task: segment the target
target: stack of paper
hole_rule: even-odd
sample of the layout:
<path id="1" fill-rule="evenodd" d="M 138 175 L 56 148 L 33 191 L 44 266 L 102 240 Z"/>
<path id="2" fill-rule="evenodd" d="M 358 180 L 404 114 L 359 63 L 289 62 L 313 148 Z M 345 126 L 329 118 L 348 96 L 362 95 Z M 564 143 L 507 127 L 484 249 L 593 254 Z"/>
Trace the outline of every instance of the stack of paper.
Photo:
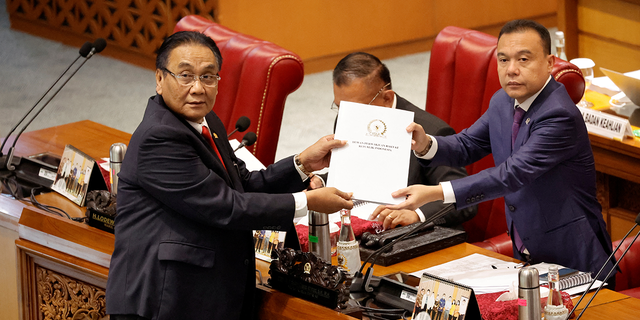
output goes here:
<path id="1" fill-rule="evenodd" d="M 518 284 L 518 274 L 522 264 L 520 263 L 508 262 L 476 253 L 471 255 L 436 266 L 411 273 L 417 277 L 421 277 L 424 272 L 434 275 L 471 287 L 476 294 L 480 294 L 497 292 L 508 291 L 511 285 L 515 284 L 516 289 Z M 579 294 L 587 290 L 588 284 L 584 285 L 564 290 L 562 290 L 571 295 Z M 542 274 L 547 273 L 549 267 L 553 264 L 541 263 L 533 266 Z M 597 280 L 591 289 L 597 288 L 602 282 Z"/>

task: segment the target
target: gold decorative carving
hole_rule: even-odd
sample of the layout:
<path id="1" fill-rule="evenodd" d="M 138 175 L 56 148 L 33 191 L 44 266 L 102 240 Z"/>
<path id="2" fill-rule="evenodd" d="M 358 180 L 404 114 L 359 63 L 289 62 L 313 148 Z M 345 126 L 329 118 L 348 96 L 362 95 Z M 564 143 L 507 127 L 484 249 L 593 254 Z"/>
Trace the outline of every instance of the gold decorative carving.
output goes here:
<path id="1" fill-rule="evenodd" d="M 191 0 L 171 0 L 151 1 L 129 0 L 96 0 L 92 1 L 78 0 L 51 1 L 13 0 L 7 0 L 7 10 L 12 19 L 16 17 L 42 26 L 43 37 L 49 28 L 76 35 L 86 36 L 92 39 L 100 37 L 105 38 L 110 46 L 117 46 L 142 55 L 155 58 L 155 51 L 166 37 L 173 33 L 173 29 L 179 20 L 186 15 L 195 14 L 214 21 L 214 10 L 217 6 L 217 1 Z"/>
<path id="2" fill-rule="evenodd" d="M 55 272 L 44 268 L 40 266 L 36 266 L 37 298 L 38 309 L 41 314 L 41 319 L 48 320 L 56 320 L 60 319 L 75 320 L 90 320 L 107 319 L 105 305 L 105 290 L 101 288 L 73 278 Z"/>

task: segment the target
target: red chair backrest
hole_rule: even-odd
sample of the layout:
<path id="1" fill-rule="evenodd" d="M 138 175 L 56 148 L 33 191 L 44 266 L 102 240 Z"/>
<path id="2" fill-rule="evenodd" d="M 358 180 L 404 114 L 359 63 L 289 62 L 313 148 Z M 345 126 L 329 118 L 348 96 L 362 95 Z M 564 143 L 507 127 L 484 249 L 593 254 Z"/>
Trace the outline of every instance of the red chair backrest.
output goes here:
<path id="1" fill-rule="evenodd" d="M 629 250 L 623 259 L 619 263 L 620 272 L 616 273 L 616 285 L 615 290 L 617 291 L 640 287 L 640 243 L 636 242 Z M 616 259 L 619 259 L 622 254 L 629 246 L 634 237 L 630 237 L 625 240 L 615 255 Z M 612 246 L 615 248 L 620 242 L 620 240 L 613 242 Z"/>
<path id="2" fill-rule="evenodd" d="M 229 132 L 235 128 L 236 121 L 242 116 L 248 117 L 252 122 L 247 132 L 252 131 L 257 134 L 257 141 L 253 146 L 248 148 L 265 166 L 274 162 L 286 97 L 301 86 L 304 75 L 303 63 L 299 56 L 272 43 L 239 33 L 199 16 L 191 15 L 180 19 L 173 31 L 199 31 L 211 37 L 216 43 L 222 54 L 223 62 L 220 74 L 221 78 L 214 110 Z M 236 133 L 231 137 L 240 141 L 245 133 Z"/>
<path id="3" fill-rule="evenodd" d="M 487 110 L 491 98 L 495 92 L 501 88 L 498 77 L 496 56 L 497 38 L 482 32 L 451 26 L 443 29 L 436 38 L 431 53 L 428 82 L 426 110 L 444 120 L 458 132 L 470 126 Z M 468 234 L 468 242 L 476 242 L 502 234 L 507 230 L 504 209 L 504 198 L 482 202 L 478 206 L 478 213 L 475 218 L 464 223 L 464 227 Z M 580 102 L 585 86 L 581 72 L 576 66 L 557 58 L 552 73 L 556 80 L 564 84 L 574 102 Z M 470 175 L 494 166 L 493 157 L 490 155 L 466 167 Z"/>

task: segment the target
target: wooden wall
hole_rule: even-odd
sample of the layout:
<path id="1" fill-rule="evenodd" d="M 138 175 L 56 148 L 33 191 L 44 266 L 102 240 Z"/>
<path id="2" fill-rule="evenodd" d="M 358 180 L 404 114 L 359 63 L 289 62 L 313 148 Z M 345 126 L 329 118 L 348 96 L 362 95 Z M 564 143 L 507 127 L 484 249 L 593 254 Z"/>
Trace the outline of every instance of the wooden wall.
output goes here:
<path id="1" fill-rule="evenodd" d="M 557 0 L 526 1 L 518 0 L 507 2 L 460 0 L 409 0 L 403 1 L 357 0 L 344 1 L 338 0 L 283 0 L 276 2 L 259 2 L 248 0 L 219 0 L 215 16 L 218 22 L 234 30 L 252 35 L 275 43 L 300 55 L 304 61 L 306 73 L 332 69 L 343 56 L 351 52 L 363 50 L 375 54 L 384 59 L 402 55 L 430 50 L 433 40 L 439 31 L 450 25 L 471 28 L 497 35 L 500 27 L 507 21 L 518 18 L 527 18 L 534 19 L 550 27 L 556 26 Z"/>
<path id="2" fill-rule="evenodd" d="M 559 9 L 558 14 L 558 27 L 562 30 L 566 30 L 567 55 L 569 59 L 580 57 L 591 58 L 596 63 L 595 76 L 603 76 L 598 67 L 603 67 L 622 72 L 626 72 L 640 69 L 640 0 L 558 0 Z"/>
<path id="3" fill-rule="evenodd" d="M 165 37 L 171 33 L 176 21 L 188 14 L 197 14 L 210 18 L 232 29 L 275 43 L 300 55 L 305 63 L 305 72 L 309 73 L 332 69 L 342 56 L 355 51 L 368 51 L 384 59 L 429 50 L 436 35 L 444 27 L 453 25 L 475 29 L 496 35 L 502 25 L 507 21 L 518 18 L 532 18 L 550 27 L 556 26 L 557 0 L 514 0 L 506 2 L 463 0 L 412 0 L 394 1 L 372 0 L 290 0 L 268 1 L 236 0 L 168 0 L 144 2 L 131 0 L 98 0 L 90 2 L 79 0 L 69 0 L 65 2 L 49 1 L 7 0 L 7 8 L 13 28 L 78 47 L 101 36 L 110 44 L 102 54 L 148 68 L 154 68 L 155 50 Z"/>

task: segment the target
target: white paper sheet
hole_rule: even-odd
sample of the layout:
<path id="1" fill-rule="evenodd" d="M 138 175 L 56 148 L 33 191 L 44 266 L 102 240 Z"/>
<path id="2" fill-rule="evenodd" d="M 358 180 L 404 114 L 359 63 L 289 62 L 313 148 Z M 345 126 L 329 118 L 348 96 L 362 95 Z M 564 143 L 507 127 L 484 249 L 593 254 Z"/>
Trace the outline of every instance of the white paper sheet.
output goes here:
<path id="1" fill-rule="evenodd" d="M 346 192 L 353 192 L 353 198 L 377 203 L 394 204 L 401 203 L 405 199 L 391 197 L 392 192 L 407 186 L 407 182 L 411 152 L 411 135 L 406 132 L 406 127 L 412 122 L 414 117 L 413 112 L 403 110 L 372 106 L 342 101 L 340 107 L 334 138 L 348 141 L 345 147 L 333 149 L 330 164 L 330 175 L 327 182 L 328 186 L 337 188 Z"/>

